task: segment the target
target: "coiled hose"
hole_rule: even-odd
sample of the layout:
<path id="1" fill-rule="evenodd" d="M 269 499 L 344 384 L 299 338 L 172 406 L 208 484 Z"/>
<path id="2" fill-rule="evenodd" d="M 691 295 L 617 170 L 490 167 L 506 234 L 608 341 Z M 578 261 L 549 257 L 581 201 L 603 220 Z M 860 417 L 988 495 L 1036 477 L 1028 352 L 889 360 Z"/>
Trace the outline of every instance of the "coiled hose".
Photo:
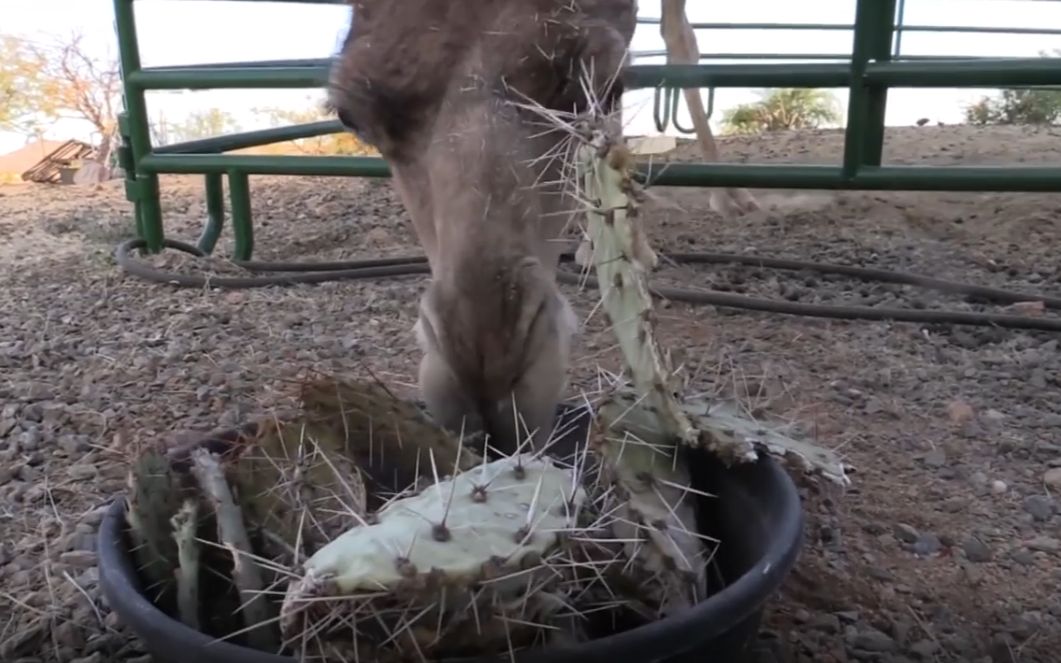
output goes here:
<path id="1" fill-rule="evenodd" d="M 134 259 L 131 252 L 145 247 L 144 239 L 134 238 L 119 244 L 115 255 L 116 261 L 125 272 L 148 281 L 187 288 L 207 288 L 239 289 L 321 283 L 340 280 L 390 277 L 431 273 L 424 256 L 335 262 L 297 263 L 246 261 L 233 261 L 236 265 L 253 272 L 274 274 L 246 277 L 209 277 L 165 272 Z M 651 294 L 667 300 L 789 315 L 850 320 L 868 320 L 993 327 L 1061 332 L 1061 318 L 1024 316 L 941 310 L 924 310 L 846 305 L 825 305 L 773 300 L 710 290 L 698 291 L 650 285 Z M 713 253 L 662 253 L 659 258 L 677 264 L 738 264 L 763 268 L 835 274 L 870 281 L 908 285 L 977 298 L 1003 305 L 1030 301 L 1041 302 L 1045 309 L 1061 311 L 1061 298 L 1012 291 L 938 279 L 905 272 L 748 255 Z M 562 283 L 597 287 L 596 278 L 560 269 L 557 278 Z M 166 238 L 163 246 L 199 257 L 206 257 L 197 246 Z M 573 262 L 574 254 L 563 254 L 561 263 Z"/>

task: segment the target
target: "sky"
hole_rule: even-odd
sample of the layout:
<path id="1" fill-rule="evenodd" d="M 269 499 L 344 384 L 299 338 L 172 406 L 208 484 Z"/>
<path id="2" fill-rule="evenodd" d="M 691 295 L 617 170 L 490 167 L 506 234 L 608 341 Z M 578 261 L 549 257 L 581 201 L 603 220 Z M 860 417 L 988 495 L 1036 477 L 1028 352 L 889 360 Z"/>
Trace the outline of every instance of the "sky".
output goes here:
<path id="1" fill-rule="evenodd" d="M 256 1 L 188 0 L 140 0 L 135 3 L 143 67 L 262 59 L 329 58 L 337 49 L 349 19 L 349 9 L 342 5 L 319 5 Z M 13 34 L 28 40 L 44 41 L 79 30 L 92 53 L 104 58 L 116 54 L 112 0 L 0 0 L 0 34 Z M 1061 29 L 1061 0 L 906 0 L 905 24 L 912 25 L 974 26 Z M 266 126 L 266 120 L 251 113 L 253 107 L 276 106 L 299 109 L 320 101 L 321 90 L 222 90 L 189 92 L 157 92 L 148 94 L 149 115 L 177 124 L 189 112 L 217 107 L 232 113 L 245 131 Z M 735 3 L 712 0 L 690 0 L 687 11 L 692 22 L 739 23 L 853 23 L 856 0 L 744 0 Z M 702 53 L 850 54 L 851 31 L 702 30 L 697 33 Z M 905 55 L 1036 57 L 1040 51 L 1061 48 L 1061 36 L 940 33 L 904 33 L 901 52 Z M 921 118 L 948 123 L 961 122 L 964 106 L 992 92 L 988 90 L 932 89 L 899 89 L 889 92 L 887 126 L 911 125 Z M 630 135 L 656 135 L 652 114 L 652 91 L 627 92 L 624 115 Z M 714 126 L 726 108 L 757 99 L 757 89 L 721 89 L 715 93 Z M 657 25 L 641 25 L 634 36 L 633 52 L 663 49 Z M 51 127 L 45 137 L 91 139 L 84 124 L 64 121 Z M 25 144 L 26 137 L 0 132 L 0 153 Z M 659 17 L 659 0 L 640 0 L 640 17 Z M 842 112 L 846 107 L 846 90 L 834 90 Z M 640 64 L 662 63 L 663 57 L 641 57 L 635 61 Z M 683 103 L 678 116 L 684 126 L 690 125 Z M 709 58 L 705 63 L 735 62 Z M 805 61 L 797 58 L 764 62 Z"/>

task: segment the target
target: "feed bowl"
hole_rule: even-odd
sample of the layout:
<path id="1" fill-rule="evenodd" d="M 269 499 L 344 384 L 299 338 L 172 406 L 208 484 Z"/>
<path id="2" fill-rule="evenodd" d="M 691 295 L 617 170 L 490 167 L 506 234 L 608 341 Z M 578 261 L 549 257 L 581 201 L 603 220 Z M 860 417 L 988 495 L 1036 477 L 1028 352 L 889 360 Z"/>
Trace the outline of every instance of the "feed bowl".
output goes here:
<path id="1" fill-rule="evenodd" d="M 694 487 L 716 497 L 697 497 L 701 502 L 699 530 L 721 542 L 708 570 L 709 596 L 692 608 L 667 618 L 595 639 L 566 646 L 520 652 L 515 657 L 516 663 L 654 663 L 658 662 L 743 663 L 757 635 L 764 608 L 797 559 L 802 537 L 803 515 L 798 491 L 788 473 L 770 456 L 764 455 L 756 462 L 728 468 L 706 452 L 690 450 L 689 463 Z M 118 498 L 108 509 L 98 533 L 100 583 L 110 606 L 141 640 L 154 659 L 168 663 L 295 663 L 296 659 L 255 650 L 193 630 L 156 607 L 145 595 L 131 556 L 125 526 L 125 502 Z M 586 410 L 562 405 L 558 429 L 566 432 L 560 456 L 566 456 L 586 437 L 589 421 Z M 508 655 L 459 660 L 463 663 L 512 663 Z"/>

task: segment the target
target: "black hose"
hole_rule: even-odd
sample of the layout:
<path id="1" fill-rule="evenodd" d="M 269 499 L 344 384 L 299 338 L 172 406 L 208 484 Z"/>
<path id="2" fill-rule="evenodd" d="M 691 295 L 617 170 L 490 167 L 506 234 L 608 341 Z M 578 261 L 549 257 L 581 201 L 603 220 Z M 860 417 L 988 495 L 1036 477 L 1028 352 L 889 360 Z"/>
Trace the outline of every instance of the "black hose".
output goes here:
<path id="1" fill-rule="evenodd" d="M 211 277 L 164 272 L 132 258 L 131 251 L 147 246 L 143 239 L 133 238 L 120 244 L 115 255 L 117 263 L 126 272 L 146 280 L 180 287 L 241 289 L 280 285 L 310 284 L 340 280 L 388 277 L 431 273 L 423 256 L 324 263 L 301 263 L 233 261 L 236 265 L 253 272 L 286 272 L 281 275 L 246 277 Z M 650 285 L 651 294 L 673 301 L 802 316 L 852 320 L 869 320 L 997 327 L 1028 330 L 1061 331 L 1061 319 L 968 312 L 809 304 L 772 300 L 715 291 L 695 291 Z M 1041 302 L 1046 309 L 1061 310 L 1061 298 L 1018 292 L 943 280 L 904 272 L 783 259 L 731 254 L 705 253 L 672 253 L 660 255 L 661 259 L 679 264 L 740 264 L 767 268 L 837 274 L 872 281 L 912 285 L 948 293 L 975 297 L 1002 304 L 1030 301 Z M 557 279 L 563 283 L 598 287 L 595 278 L 560 270 Z M 193 245 L 166 238 L 163 246 L 204 258 L 203 252 Z M 564 254 L 562 262 L 573 262 L 573 254 Z"/>

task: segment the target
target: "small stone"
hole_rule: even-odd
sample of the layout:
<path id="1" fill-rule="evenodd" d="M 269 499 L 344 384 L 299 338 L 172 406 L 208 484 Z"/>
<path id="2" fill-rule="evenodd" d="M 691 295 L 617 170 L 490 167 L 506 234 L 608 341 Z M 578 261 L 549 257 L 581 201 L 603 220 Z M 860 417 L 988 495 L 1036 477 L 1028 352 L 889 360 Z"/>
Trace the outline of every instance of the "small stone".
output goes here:
<path id="1" fill-rule="evenodd" d="M 925 464 L 933 468 L 939 468 L 944 467 L 947 463 L 947 459 L 946 454 L 942 447 L 936 447 L 927 454 L 925 455 L 924 460 Z"/>
<path id="2" fill-rule="evenodd" d="M 96 565 L 97 561 L 96 553 L 90 550 L 71 550 L 60 554 L 60 561 L 71 566 L 79 568 L 88 568 Z"/>
<path id="3" fill-rule="evenodd" d="M 1011 644 L 1005 638 L 997 637 L 992 640 L 989 646 L 990 658 L 991 663 L 1018 663 L 1018 659 Z"/>
<path id="4" fill-rule="evenodd" d="M 960 400 L 954 400 L 947 406 L 948 415 L 952 423 L 959 426 L 967 423 L 975 417 L 975 413 L 972 407 L 964 401 Z"/>
<path id="5" fill-rule="evenodd" d="M 968 655 L 975 649 L 976 645 L 971 639 L 959 634 L 950 634 L 943 637 L 948 648 L 961 655 Z"/>
<path id="6" fill-rule="evenodd" d="M 29 504 L 33 504 L 43 500 L 47 493 L 47 488 L 37 483 L 36 485 L 30 486 L 23 496 L 23 502 Z"/>
<path id="7" fill-rule="evenodd" d="M 1056 538 L 1044 536 L 1038 536 L 1024 543 L 1028 549 L 1041 552 L 1054 553 L 1061 551 L 1061 542 Z"/>
<path id="8" fill-rule="evenodd" d="M 921 535 L 913 545 L 913 552 L 919 556 L 929 556 L 938 552 L 942 547 L 942 543 L 936 534 L 928 533 Z"/>
<path id="9" fill-rule="evenodd" d="M 31 483 L 35 481 L 38 474 L 34 467 L 27 463 L 25 463 L 18 466 L 15 473 L 15 477 L 24 482 Z"/>
<path id="10" fill-rule="evenodd" d="M 962 547 L 968 560 L 975 563 L 982 563 L 990 561 L 992 557 L 991 549 L 982 541 L 976 537 L 970 537 L 963 543 Z"/>
<path id="11" fill-rule="evenodd" d="M 108 652 L 118 649 L 122 644 L 124 640 L 120 634 L 116 633 L 99 633 L 90 637 L 84 649 L 86 655 L 97 651 L 104 652 Z"/>
<path id="12" fill-rule="evenodd" d="M 812 618 L 808 625 L 812 629 L 822 631 L 826 633 L 834 634 L 840 632 L 840 620 L 836 615 L 826 614 L 815 614 Z"/>
<path id="13" fill-rule="evenodd" d="M 1040 495 L 1034 495 L 1025 498 L 1022 504 L 1024 510 L 1032 516 L 1035 521 L 1044 522 L 1049 520 L 1053 515 L 1055 507 L 1052 498 Z"/>
<path id="14" fill-rule="evenodd" d="M 981 568 L 970 565 L 962 565 L 961 568 L 962 573 L 969 585 L 975 587 L 983 583 L 984 577 L 984 572 Z"/>
<path id="15" fill-rule="evenodd" d="M 1013 618 L 1007 623 L 1007 631 L 1019 640 L 1023 641 L 1029 639 L 1043 627 L 1043 614 L 1037 611 L 1027 611 Z"/>
<path id="16" fill-rule="evenodd" d="M 95 478 L 97 475 L 97 470 L 93 465 L 81 463 L 72 466 L 67 470 L 70 477 L 76 480 L 87 480 Z"/>
<path id="17" fill-rule="evenodd" d="M 27 400 L 35 401 L 54 400 L 54 393 L 49 386 L 43 384 L 38 382 L 33 382 L 27 387 L 25 396 Z"/>
<path id="18" fill-rule="evenodd" d="M 58 447 L 64 451 L 68 456 L 75 456 L 83 454 L 89 450 L 90 446 L 85 436 L 79 435 L 72 435 L 68 434 L 60 437 L 57 442 Z"/>
<path id="19" fill-rule="evenodd" d="M 869 521 L 861 524 L 861 528 L 867 533 L 874 536 L 882 534 L 887 530 L 879 523 L 875 521 Z"/>
<path id="20" fill-rule="evenodd" d="M 897 642 L 905 642 L 909 640 L 911 631 L 917 626 L 913 622 L 904 618 L 897 618 L 892 620 L 889 632 Z"/>
<path id="21" fill-rule="evenodd" d="M 940 647 L 933 640 L 921 640 L 909 646 L 909 651 L 922 659 L 929 660 L 936 654 Z"/>
<path id="22" fill-rule="evenodd" d="M 43 408 L 37 403 L 27 405 L 23 410 L 22 416 L 25 421 L 37 423 L 41 422 L 43 418 Z"/>
<path id="23" fill-rule="evenodd" d="M 897 539 L 905 543 L 915 543 L 919 537 L 919 532 L 912 526 L 905 524 L 897 524 L 894 528 L 894 534 Z"/>
<path id="24" fill-rule="evenodd" d="M 1000 495 L 1004 493 L 1009 489 L 1007 485 L 1004 481 L 998 480 L 994 480 L 991 485 L 991 492 L 996 495 Z"/>
<path id="25" fill-rule="evenodd" d="M 852 648 L 873 652 L 890 652 L 896 650 L 896 642 L 892 637 L 876 629 L 868 628 L 858 632 L 855 637 L 850 640 Z"/>
<path id="26" fill-rule="evenodd" d="M 67 621 L 58 624 L 52 629 L 52 633 L 58 643 L 63 646 L 71 648 L 75 650 L 80 650 L 84 647 L 85 639 L 81 629 L 71 621 Z"/>
<path id="27" fill-rule="evenodd" d="M 55 651 L 55 657 L 59 663 L 69 663 L 75 659 L 78 654 L 78 650 L 67 646 L 59 646 Z"/>
<path id="28" fill-rule="evenodd" d="M 819 538 L 822 543 L 828 545 L 837 543 L 839 539 L 839 534 L 836 528 L 828 525 L 823 525 L 819 530 Z"/>
<path id="29" fill-rule="evenodd" d="M 1016 549 L 1011 554 L 1011 558 L 1016 562 L 1027 567 L 1035 563 L 1035 558 L 1031 551 L 1024 549 Z"/>
<path id="30" fill-rule="evenodd" d="M 853 624 L 859 621 L 859 612 L 855 611 L 838 611 L 833 614 L 841 621 L 847 624 Z"/>
<path id="31" fill-rule="evenodd" d="M 13 431 L 17 425 L 17 420 L 13 418 L 0 419 L 0 438 L 3 438 Z"/>
<path id="32" fill-rule="evenodd" d="M 1049 470 L 1044 474 L 1043 481 L 1047 489 L 1056 494 L 1061 494 L 1061 467 L 1056 467 Z"/>
<path id="33" fill-rule="evenodd" d="M 122 626 L 122 620 L 116 612 L 109 612 L 104 619 L 104 625 L 109 629 L 116 630 Z"/>

